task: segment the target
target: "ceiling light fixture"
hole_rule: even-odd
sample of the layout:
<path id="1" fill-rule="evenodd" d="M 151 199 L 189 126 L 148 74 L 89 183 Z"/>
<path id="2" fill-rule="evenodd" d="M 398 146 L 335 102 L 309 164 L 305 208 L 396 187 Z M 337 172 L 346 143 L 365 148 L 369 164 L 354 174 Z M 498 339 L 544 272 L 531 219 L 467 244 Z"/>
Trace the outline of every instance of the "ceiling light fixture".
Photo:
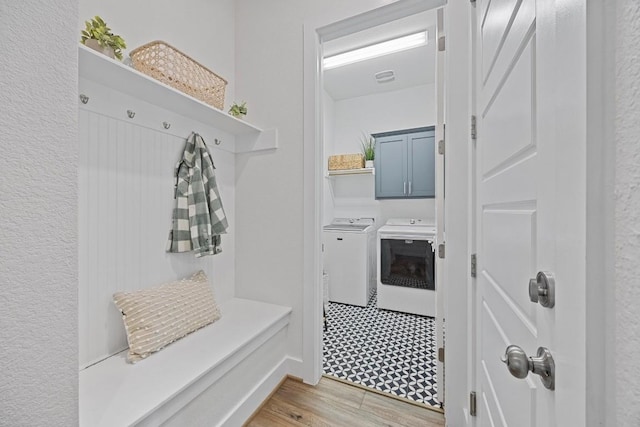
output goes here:
<path id="1" fill-rule="evenodd" d="M 330 69 L 381 56 L 421 46 L 427 44 L 427 31 L 420 31 L 422 32 L 412 34 L 383 42 L 356 49 L 328 57 L 325 57 L 323 61 L 324 69 Z"/>

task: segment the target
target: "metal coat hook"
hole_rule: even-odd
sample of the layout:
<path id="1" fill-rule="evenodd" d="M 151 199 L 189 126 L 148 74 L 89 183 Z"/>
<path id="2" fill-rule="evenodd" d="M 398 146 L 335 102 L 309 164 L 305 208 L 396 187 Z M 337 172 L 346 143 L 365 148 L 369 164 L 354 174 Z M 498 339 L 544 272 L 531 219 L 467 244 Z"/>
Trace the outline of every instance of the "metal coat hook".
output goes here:
<path id="1" fill-rule="evenodd" d="M 83 104 L 87 104 L 89 100 L 89 97 L 84 94 L 80 94 L 79 97 L 81 101 Z"/>
<path id="2" fill-rule="evenodd" d="M 162 123 L 165 130 L 166 128 L 167 130 L 170 129 L 171 125 L 171 124 L 165 121 Z"/>
<path id="3" fill-rule="evenodd" d="M 134 118 L 136 113 L 135 112 L 131 110 L 127 110 L 127 114 L 130 119 L 133 119 Z"/>
<path id="4" fill-rule="evenodd" d="M 214 140 L 215 145 L 221 145 L 222 141 L 216 138 Z"/>

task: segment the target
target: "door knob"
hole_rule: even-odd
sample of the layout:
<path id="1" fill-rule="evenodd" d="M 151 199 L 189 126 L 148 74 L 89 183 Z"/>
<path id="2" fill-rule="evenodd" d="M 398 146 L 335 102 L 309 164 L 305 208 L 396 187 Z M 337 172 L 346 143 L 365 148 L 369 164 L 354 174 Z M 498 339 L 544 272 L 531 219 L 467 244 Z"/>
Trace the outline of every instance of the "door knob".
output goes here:
<path id="1" fill-rule="evenodd" d="M 544 347 L 539 347 L 537 353 L 537 357 L 528 357 L 522 348 L 516 345 L 509 345 L 505 351 L 505 355 L 501 358 L 502 362 L 506 364 L 509 371 L 514 377 L 521 379 L 526 378 L 529 372 L 539 375 L 543 384 L 547 389 L 554 390 L 555 384 L 555 364 L 552 355 L 548 349 Z"/>
<path id="2" fill-rule="evenodd" d="M 553 274 L 549 272 L 539 271 L 535 279 L 530 279 L 529 284 L 529 292 L 530 302 L 539 303 L 544 307 L 551 308 L 555 306 L 555 282 Z"/>

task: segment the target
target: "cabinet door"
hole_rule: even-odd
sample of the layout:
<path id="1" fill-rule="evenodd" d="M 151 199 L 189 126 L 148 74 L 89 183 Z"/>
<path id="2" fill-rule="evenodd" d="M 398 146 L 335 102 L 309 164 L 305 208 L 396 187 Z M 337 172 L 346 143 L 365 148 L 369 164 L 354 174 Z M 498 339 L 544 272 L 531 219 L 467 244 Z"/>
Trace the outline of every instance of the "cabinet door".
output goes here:
<path id="1" fill-rule="evenodd" d="M 435 197 L 435 131 L 431 131 L 420 132 L 407 135 L 408 158 L 408 179 L 407 197 Z"/>
<path id="2" fill-rule="evenodd" d="M 376 185 L 376 198 L 398 198 L 405 197 L 408 189 L 407 174 L 407 135 L 394 135 L 376 138 L 376 153 L 374 161 Z"/>

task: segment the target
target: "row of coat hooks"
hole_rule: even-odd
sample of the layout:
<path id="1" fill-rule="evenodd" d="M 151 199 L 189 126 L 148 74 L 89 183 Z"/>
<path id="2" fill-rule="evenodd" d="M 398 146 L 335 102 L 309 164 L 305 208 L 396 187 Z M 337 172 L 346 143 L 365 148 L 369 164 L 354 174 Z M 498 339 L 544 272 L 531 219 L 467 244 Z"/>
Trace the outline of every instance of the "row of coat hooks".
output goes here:
<path id="1" fill-rule="evenodd" d="M 79 97 L 81 101 L 84 105 L 88 103 L 90 99 L 87 95 L 83 94 L 80 94 Z M 127 117 L 129 118 L 133 120 L 136 114 L 135 111 L 128 109 L 127 111 L 126 109 Z M 164 121 L 162 122 L 163 128 L 167 130 L 171 128 L 171 123 L 167 122 L 168 121 Z M 220 139 L 216 138 L 214 140 L 215 145 L 221 145 L 222 141 Z"/>

